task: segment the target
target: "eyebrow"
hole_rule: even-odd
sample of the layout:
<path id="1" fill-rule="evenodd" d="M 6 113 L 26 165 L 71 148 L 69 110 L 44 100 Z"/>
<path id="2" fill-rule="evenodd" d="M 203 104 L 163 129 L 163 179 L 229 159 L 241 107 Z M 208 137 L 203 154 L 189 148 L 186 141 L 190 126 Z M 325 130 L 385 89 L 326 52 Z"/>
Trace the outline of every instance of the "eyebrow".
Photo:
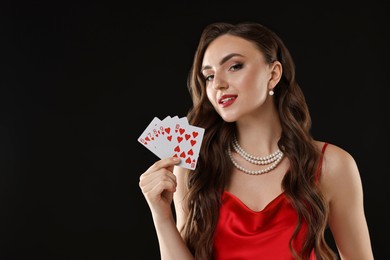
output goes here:
<path id="1" fill-rule="evenodd" d="M 236 56 L 244 57 L 243 55 L 236 53 L 232 53 L 230 54 L 229 54 L 222 58 L 220 62 L 219 61 L 219 65 L 223 65 L 226 62 L 232 58 Z M 201 72 L 207 69 L 211 69 L 211 66 L 207 65 L 206 66 L 202 66 L 201 71 Z"/>

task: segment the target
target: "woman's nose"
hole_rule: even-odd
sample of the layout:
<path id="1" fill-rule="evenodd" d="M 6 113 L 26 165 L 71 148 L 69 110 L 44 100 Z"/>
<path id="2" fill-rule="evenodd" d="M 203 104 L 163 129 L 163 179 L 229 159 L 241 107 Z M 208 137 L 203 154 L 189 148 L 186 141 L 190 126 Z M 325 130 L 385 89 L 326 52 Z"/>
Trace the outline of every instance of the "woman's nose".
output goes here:
<path id="1" fill-rule="evenodd" d="M 214 80 L 214 89 L 218 90 L 219 89 L 224 89 L 228 87 L 228 83 L 223 78 L 219 77 L 215 77 Z"/>

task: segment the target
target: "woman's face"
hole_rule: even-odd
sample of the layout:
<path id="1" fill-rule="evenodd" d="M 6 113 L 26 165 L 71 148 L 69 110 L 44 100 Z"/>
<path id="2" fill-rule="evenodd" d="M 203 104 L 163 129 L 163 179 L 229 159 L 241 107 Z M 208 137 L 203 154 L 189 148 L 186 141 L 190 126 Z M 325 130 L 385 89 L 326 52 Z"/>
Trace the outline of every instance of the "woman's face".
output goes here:
<path id="1" fill-rule="evenodd" d="M 265 102 L 271 99 L 267 92 L 275 86 L 272 83 L 272 73 L 274 65 L 266 64 L 263 54 L 256 47 L 253 43 L 237 36 L 227 35 L 222 35 L 214 40 L 207 48 L 204 55 L 201 72 L 206 81 L 207 96 L 217 112 L 226 122 L 233 122 L 245 117 L 257 116 L 266 110 L 266 107 L 273 105 L 272 102 Z"/>

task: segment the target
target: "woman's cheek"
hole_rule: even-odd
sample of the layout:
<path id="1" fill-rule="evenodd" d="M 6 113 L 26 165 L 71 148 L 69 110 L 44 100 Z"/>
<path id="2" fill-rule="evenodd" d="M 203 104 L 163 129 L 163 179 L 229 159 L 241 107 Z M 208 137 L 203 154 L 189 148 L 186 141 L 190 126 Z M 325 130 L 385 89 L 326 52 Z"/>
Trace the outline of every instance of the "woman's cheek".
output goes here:
<path id="1" fill-rule="evenodd" d="M 213 106 L 215 108 L 216 108 L 216 104 L 214 91 L 213 91 L 208 88 L 207 89 L 206 91 L 208 99 Z"/>

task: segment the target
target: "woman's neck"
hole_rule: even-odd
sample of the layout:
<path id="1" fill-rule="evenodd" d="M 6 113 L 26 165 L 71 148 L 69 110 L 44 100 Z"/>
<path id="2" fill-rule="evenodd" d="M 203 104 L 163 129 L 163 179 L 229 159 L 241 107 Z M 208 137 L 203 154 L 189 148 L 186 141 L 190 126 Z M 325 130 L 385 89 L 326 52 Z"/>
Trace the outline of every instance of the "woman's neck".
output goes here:
<path id="1" fill-rule="evenodd" d="M 281 137 L 282 129 L 278 116 L 276 116 L 273 118 L 268 120 L 264 118 L 262 119 L 248 119 L 244 121 L 240 121 L 236 122 L 237 130 L 237 138 L 238 142 L 243 149 L 247 152 L 251 154 L 260 156 L 269 154 L 273 152 L 278 149 L 277 143 Z"/>

